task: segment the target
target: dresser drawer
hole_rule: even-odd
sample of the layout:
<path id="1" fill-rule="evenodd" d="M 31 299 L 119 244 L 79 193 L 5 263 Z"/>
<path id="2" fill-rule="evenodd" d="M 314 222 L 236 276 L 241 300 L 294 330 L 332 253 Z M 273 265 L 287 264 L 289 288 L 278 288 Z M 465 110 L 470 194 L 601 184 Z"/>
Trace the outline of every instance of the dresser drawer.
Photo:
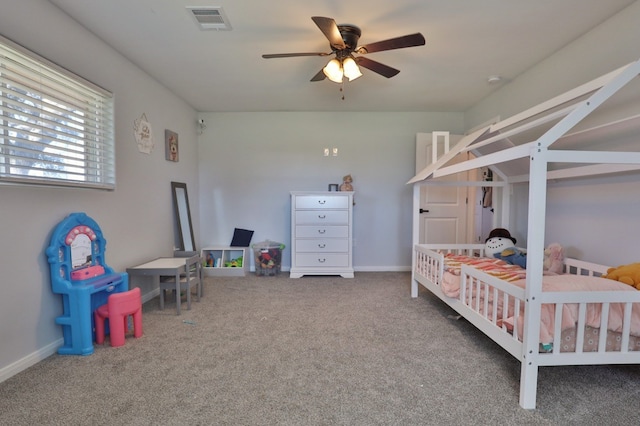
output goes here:
<path id="1" fill-rule="evenodd" d="M 348 196 L 332 195 L 304 195 L 295 197 L 295 209 L 346 209 L 349 207 L 348 202 Z"/>
<path id="2" fill-rule="evenodd" d="M 327 238 L 348 238 L 349 234 L 349 227 L 345 225 L 337 226 L 308 225 L 303 226 L 295 226 L 295 234 L 297 238 L 316 238 L 320 237 Z"/>
<path id="3" fill-rule="evenodd" d="M 328 252 L 343 253 L 348 253 L 349 248 L 348 239 L 338 239 L 323 238 L 319 239 L 296 240 L 296 252 L 311 252 L 324 253 Z"/>
<path id="4" fill-rule="evenodd" d="M 347 225 L 349 222 L 349 212 L 346 210 L 329 210 L 325 211 L 311 210 L 299 210 L 295 212 L 295 224 L 342 224 Z"/>
<path id="5" fill-rule="evenodd" d="M 345 254 L 318 253 L 312 254 L 303 254 L 295 253 L 296 261 L 296 266 L 301 267 L 349 267 L 349 255 L 345 253 Z"/>

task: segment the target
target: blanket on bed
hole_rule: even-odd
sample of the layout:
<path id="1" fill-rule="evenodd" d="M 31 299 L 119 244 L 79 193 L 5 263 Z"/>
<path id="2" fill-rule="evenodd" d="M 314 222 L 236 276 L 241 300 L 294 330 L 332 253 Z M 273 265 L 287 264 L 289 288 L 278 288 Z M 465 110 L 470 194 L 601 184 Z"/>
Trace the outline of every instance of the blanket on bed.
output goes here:
<path id="1" fill-rule="evenodd" d="M 547 276 L 543 277 L 542 291 L 556 292 L 577 291 L 639 291 L 634 288 L 619 282 L 599 277 L 564 274 L 565 275 Z M 555 304 L 542 304 L 541 310 L 540 343 L 553 343 L 555 324 Z M 609 310 L 607 329 L 614 332 L 622 332 L 624 315 L 624 303 L 610 303 Z M 578 322 L 578 315 L 579 305 L 575 303 L 562 304 L 561 331 L 574 328 Z M 585 325 L 594 328 L 600 328 L 602 307 L 602 303 L 588 303 L 586 310 Z M 640 336 L 640 304 L 634 304 L 632 308 L 630 330 L 630 334 L 634 336 Z M 524 321 L 524 306 L 522 306 L 518 318 L 518 335 L 522 337 Z M 525 288 L 526 280 L 513 281 L 514 285 Z M 515 321 L 513 317 L 509 317 L 504 323 L 513 326 Z"/>
<path id="2" fill-rule="evenodd" d="M 442 291 L 449 297 L 460 298 L 461 265 L 466 264 L 522 288 L 526 286 L 526 270 L 516 265 L 512 265 L 499 259 L 472 257 L 463 255 L 447 254 L 444 259 L 444 273 L 441 284 Z M 639 291 L 634 288 L 616 281 L 598 277 L 567 274 L 558 275 L 557 274 L 543 275 L 542 291 L 556 292 L 571 291 Z M 508 312 L 503 317 L 503 296 L 500 292 L 497 306 L 497 318 L 507 318 L 498 322 L 505 324 L 511 331 L 516 323 L 518 336 L 523 337 L 524 313 L 525 304 L 521 302 L 517 320 L 514 310 L 513 298 L 511 297 L 507 307 Z M 545 344 L 553 342 L 555 323 L 555 304 L 543 304 L 541 310 L 540 343 Z M 607 330 L 619 333 L 623 330 L 624 305 L 620 303 L 611 303 L 609 309 Z M 578 322 L 579 304 L 563 304 L 560 331 L 572 330 Z M 585 325 L 596 329 L 600 327 L 601 321 L 602 303 L 589 303 L 587 307 Z M 640 305 L 634 303 L 631 318 L 631 335 L 640 337 Z M 487 312 L 479 312 L 488 317 L 492 316 L 493 292 L 488 292 Z M 467 294 L 471 297 L 471 306 L 476 304 L 476 291 L 473 287 Z M 479 295 L 480 301 L 480 311 L 484 310 L 485 293 L 481 291 Z"/>
<path id="3" fill-rule="evenodd" d="M 503 260 L 495 258 L 486 258 L 472 257 L 464 255 L 458 255 L 449 253 L 444 256 L 444 275 L 440 284 L 444 294 L 450 297 L 459 298 L 461 265 L 466 264 L 505 281 L 511 282 L 526 278 L 526 270 L 517 265 L 510 264 Z"/>

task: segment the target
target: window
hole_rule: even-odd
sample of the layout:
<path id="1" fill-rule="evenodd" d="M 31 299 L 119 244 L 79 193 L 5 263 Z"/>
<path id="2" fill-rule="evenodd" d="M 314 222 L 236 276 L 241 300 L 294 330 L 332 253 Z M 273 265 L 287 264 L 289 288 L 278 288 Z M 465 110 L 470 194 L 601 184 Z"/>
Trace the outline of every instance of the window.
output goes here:
<path id="1" fill-rule="evenodd" d="M 12 183 L 85 187 L 107 189 L 115 189 L 115 149 L 113 123 L 113 95 L 98 87 L 9 41 L 0 36 L 0 183 Z"/>

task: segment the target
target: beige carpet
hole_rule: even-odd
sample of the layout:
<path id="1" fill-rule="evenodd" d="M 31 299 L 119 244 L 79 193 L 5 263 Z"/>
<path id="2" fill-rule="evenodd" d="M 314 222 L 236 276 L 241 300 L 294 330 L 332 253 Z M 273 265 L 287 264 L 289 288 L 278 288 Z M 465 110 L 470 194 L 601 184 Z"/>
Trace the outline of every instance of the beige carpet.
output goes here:
<path id="1" fill-rule="evenodd" d="M 518 406 L 519 363 L 464 320 L 455 320 L 450 309 L 425 290 L 417 299 L 411 299 L 409 273 L 356 273 L 354 280 L 335 277 L 306 277 L 291 280 L 285 272 L 278 277 L 207 278 L 203 300 L 176 317 L 174 303 L 159 311 L 157 298 L 144 305 L 144 335 L 140 340 L 129 336 L 124 347 L 99 346 L 92 356 L 53 356 L 0 384 L 0 425 L 417 425 L 636 424 L 640 413 L 640 368 L 633 366 L 556 367 L 540 369 L 537 411 L 525 411 Z"/>

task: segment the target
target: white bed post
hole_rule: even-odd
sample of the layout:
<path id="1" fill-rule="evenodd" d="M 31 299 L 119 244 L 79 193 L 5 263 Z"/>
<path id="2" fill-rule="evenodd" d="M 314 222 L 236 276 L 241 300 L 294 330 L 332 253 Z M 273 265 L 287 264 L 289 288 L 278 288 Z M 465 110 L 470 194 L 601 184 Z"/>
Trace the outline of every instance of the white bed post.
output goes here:
<path id="1" fill-rule="evenodd" d="M 420 217 L 419 213 L 420 203 L 420 194 L 421 192 L 420 183 L 413 183 L 413 205 L 412 220 L 413 224 L 412 243 L 411 251 L 412 255 L 412 261 L 411 268 L 412 266 L 411 295 L 412 299 L 418 297 L 418 283 L 414 277 L 416 264 L 416 258 L 415 247 L 419 242 L 419 225 Z"/>
<path id="2" fill-rule="evenodd" d="M 499 206 L 501 210 L 500 217 L 501 228 L 510 229 L 511 211 L 511 196 L 513 189 L 513 184 L 508 183 L 500 187 L 500 195 L 501 197 Z M 498 209 L 494 209 L 494 215 L 495 211 Z"/>
<path id="3" fill-rule="evenodd" d="M 538 362 L 540 355 L 538 346 L 541 312 L 541 301 L 535 298 L 542 293 L 542 270 L 546 213 L 547 179 L 547 168 L 550 156 L 547 148 L 630 81 L 638 76 L 640 69 L 640 60 L 627 67 L 598 90 L 538 139 L 530 154 L 529 218 L 527 234 L 529 238 L 527 246 L 527 275 L 525 297 L 525 318 L 520 390 L 520 405 L 527 409 L 535 409 Z"/>
<path id="4" fill-rule="evenodd" d="M 539 144 L 532 149 L 530 156 L 530 170 L 527 242 L 527 272 L 525 295 L 525 311 L 523 345 L 521 364 L 520 391 L 520 405 L 526 409 L 535 409 L 536 402 L 537 382 L 539 363 L 539 342 L 541 311 L 541 302 L 537 296 L 542 292 L 542 277 L 545 227 L 546 215 L 546 194 L 547 186 L 546 177 L 548 160 L 547 149 Z"/>

